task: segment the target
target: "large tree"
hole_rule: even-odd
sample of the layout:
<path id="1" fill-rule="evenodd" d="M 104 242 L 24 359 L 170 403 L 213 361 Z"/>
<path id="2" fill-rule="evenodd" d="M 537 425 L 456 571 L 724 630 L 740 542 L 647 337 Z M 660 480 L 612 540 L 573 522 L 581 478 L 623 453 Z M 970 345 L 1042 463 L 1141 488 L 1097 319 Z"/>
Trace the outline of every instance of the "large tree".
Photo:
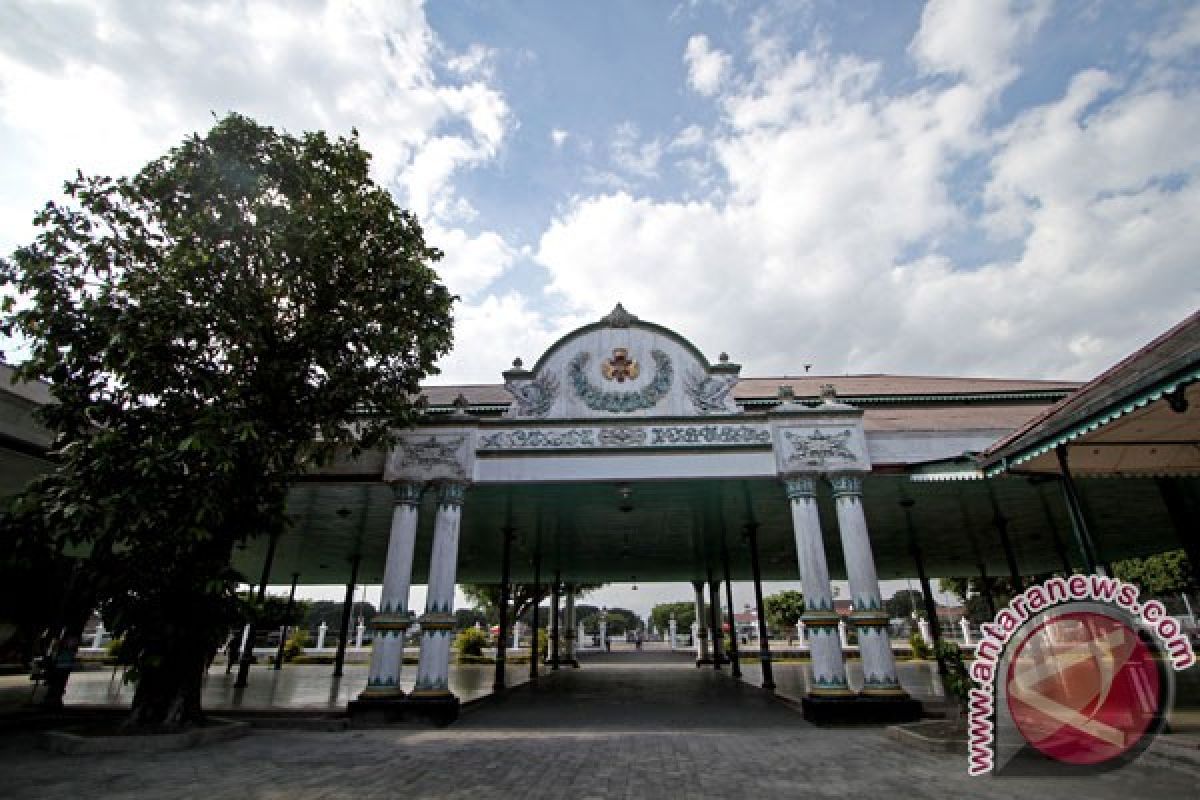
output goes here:
<path id="1" fill-rule="evenodd" d="M 805 604 L 802 592 L 797 590 L 784 590 L 763 599 L 768 622 L 778 631 L 783 631 L 790 642 L 797 623 L 805 609 Z"/>
<path id="2" fill-rule="evenodd" d="M 510 608 L 509 624 L 521 619 L 536 605 L 541 605 L 543 601 L 551 595 L 552 586 L 548 584 L 519 584 L 512 584 L 509 598 Z M 500 584 L 462 584 L 459 588 L 470 603 L 485 614 L 489 624 L 498 624 L 502 588 Z M 591 591 L 599 588 L 604 584 L 573 584 L 577 600 Z M 542 616 L 539 624 L 547 624 L 547 616 Z M 564 607 L 560 605 L 560 614 Z"/>
<path id="3" fill-rule="evenodd" d="M 650 622 L 661 631 L 669 631 L 669 620 L 674 616 L 678 632 L 690 632 L 691 626 L 695 622 L 696 608 L 694 602 L 680 601 L 659 604 L 655 605 L 650 612 Z"/>
<path id="4" fill-rule="evenodd" d="M 88 551 L 83 581 L 115 635 L 124 637 L 137 685 L 129 724 L 180 726 L 201 719 L 200 690 L 206 659 L 241 613 L 234 588 L 244 578 L 229 567 L 233 548 L 249 538 L 284 531 L 286 494 L 293 477 L 339 453 L 351 455 L 388 443 L 394 429 L 411 423 L 420 382 L 451 345 L 451 296 L 431 266 L 442 254 L 426 245 L 419 223 L 369 177 L 369 157 L 357 140 L 310 133 L 295 137 L 232 114 L 218 121 L 208 134 L 192 136 L 130 178 L 83 177 L 66 182 L 67 201 L 49 203 L 35 218 L 37 240 L 0 264 L 0 282 L 10 293 L 2 331 L 27 341 L 29 357 L 18 369 L 20 378 L 46 380 L 56 401 L 44 409 L 45 420 L 56 433 L 57 470 L 35 483 L 14 511 L 18 529 L 52 535 L 67 549 Z"/>
<path id="5" fill-rule="evenodd" d="M 1173 595 L 1188 591 L 1195 586 L 1196 578 L 1184 550 L 1179 549 L 1141 558 L 1123 560 L 1113 563 L 1114 575 L 1123 580 L 1137 585 L 1145 597 Z"/>

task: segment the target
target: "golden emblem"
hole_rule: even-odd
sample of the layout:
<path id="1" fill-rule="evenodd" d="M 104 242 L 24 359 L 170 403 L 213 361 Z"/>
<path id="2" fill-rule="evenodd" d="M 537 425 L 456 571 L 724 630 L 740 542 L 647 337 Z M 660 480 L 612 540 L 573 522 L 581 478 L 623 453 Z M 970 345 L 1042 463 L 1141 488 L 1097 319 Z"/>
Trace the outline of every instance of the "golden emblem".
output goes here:
<path id="1" fill-rule="evenodd" d="M 608 380 L 615 380 L 620 383 L 638 378 L 640 369 L 637 361 L 629 358 L 627 349 L 618 347 L 613 350 L 612 357 L 603 361 L 601 365 L 602 375 Z"/>

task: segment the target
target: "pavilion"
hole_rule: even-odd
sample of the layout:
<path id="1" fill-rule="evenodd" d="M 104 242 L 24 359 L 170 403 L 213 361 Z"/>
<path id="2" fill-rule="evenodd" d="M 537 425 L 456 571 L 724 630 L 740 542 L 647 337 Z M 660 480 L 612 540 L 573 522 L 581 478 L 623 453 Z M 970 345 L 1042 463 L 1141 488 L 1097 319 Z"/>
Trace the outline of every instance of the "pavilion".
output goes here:
<path id="1" fill-rule="evenodd" d="M 236 556 L 243 573 L 264 583 L 335 584 L 383 584 L 368 684 L 356 708 L 371 713 L 415 710 L 448 719 L 457 714 L 457 700 L 447 689 L 455 583 L 550 583 L 566 597 L 566 657 L 572 653 L 571 587 L 582 582 L 690 582 L 709 630 L 719 630 L 720 582 L 801 579 L 816 682 L 804 707 L 812 718 L 902 718 L 914 712 L 896 678 L 879 589 L 879 579 L 945 576 L 1030 576 L 1076 569 L 1100 569 L 1113 560 L 1196 546 L 1198 439 L 1196 383 L 1200 376 L 1196 315 L 1087 386 L 1061 381 L 870 375 L 740 378 L 740 366 L 723 353 L 713 363 L 682 335 L 632 315 L 619 304 L 610 314 L 557 340 L 529 369 L 517 358 L 500 384 L 427 387 L 422 424 L 401 433 L 398 446 L 299 477 L 288 504 L 297 524 L 275 541 L 257 540 Z M 47 398 L 43 387 L 0 387 L 0 485 L 9 493 L 48 465 L 45 436 L 27 415 Z M 865 678 L 862 687 L 848 684 L 829 581 L 848 579 Z M 415 691 L 400 692 L 400 641 L 416 623 L 423 637 Z M 428 584 L 426 608 L 408 608 L 409 586 Z M 504 682 L 504 645 L 498 651 L 497 686 Z M 770 681 L 764 635 L 763 667 Z"/>

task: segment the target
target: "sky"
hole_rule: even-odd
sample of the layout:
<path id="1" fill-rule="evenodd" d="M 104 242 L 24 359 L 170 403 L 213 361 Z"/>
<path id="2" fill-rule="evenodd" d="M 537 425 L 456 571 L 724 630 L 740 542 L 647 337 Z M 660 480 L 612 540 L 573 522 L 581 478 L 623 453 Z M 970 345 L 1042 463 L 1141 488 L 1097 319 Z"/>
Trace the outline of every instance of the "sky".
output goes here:
<path id="1" fill-rule="evenodd" d="M 494 383 L 516 355 L 531 363 L 557 337 L 623 303 L 633 313 L 680 331 L 711 357 L 726 350 L 747 375 L 872 372 L 1086 380 L 1198 308 L 1200 301 L 1200 3 L 1163 0 L 1060 0 L 704 2 L 448 0 L 444 2 L 6 0 L 0 14 L 0 254 L 32 239 L 31 215 L 75 173 L 126 175 L 231 110 L 290 131 L 360 132 L 378 182 L 419 215 L 429 242 L 446 252 L 438 271 L 456 295 L 456 344 L 433 383 Z"/>

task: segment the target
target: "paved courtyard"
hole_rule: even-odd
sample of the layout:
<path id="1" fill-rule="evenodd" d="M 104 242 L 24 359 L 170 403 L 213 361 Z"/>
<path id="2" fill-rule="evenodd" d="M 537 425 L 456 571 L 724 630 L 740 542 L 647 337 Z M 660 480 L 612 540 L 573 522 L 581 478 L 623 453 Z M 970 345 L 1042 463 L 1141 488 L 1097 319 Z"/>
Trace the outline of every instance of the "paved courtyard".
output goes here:
<path id="1" fill-rule="evenodd" d="M 819 729 L 806 723 L 797 713 L 750 685 L 734 683 L 728 676 L 666 660 L 601 659 L 580 670 L 565 670 L 471 708 L 457 724 L 445 729 L 415 728 L 334 732 L 256 731 L 243 739 L 176 753 L 58 756 L 35 749 L 31 735 L 0 736 L 0 761 L 7 798 L 193 798 L 243 800 L 424 797 L 465 798 L 543 798 L 806 797 L 1075 798 L 1196 797 L 1196 777 L 1138 767 L 1084 779 L 971 779 L 965 773 L 963 757 L 902 749 L 876 728 Z"/>

